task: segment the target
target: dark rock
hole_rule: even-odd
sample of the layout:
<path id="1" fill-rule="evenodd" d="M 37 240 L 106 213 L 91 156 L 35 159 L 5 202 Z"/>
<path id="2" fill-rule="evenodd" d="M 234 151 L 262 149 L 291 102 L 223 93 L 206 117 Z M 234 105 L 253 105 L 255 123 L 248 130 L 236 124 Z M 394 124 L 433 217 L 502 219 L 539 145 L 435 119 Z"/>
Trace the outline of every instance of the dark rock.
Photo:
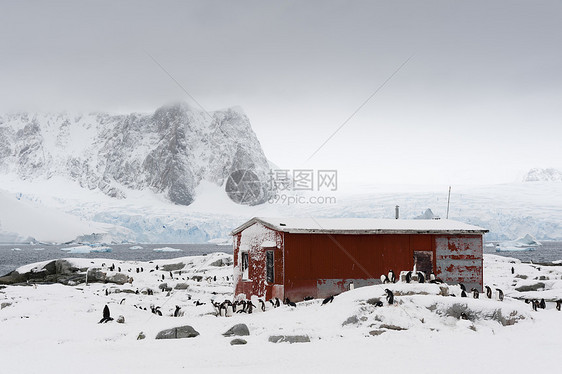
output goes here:
<path id="1" fill-rule="evenodd" d="M 145 334 L 142 332 L 141 331 L 137 337 L 137 340 L 142 340 L 146 338 Z"/>
<path id="2" fill-rule="evenodd" d="M 517 274 L 519 275 L 515 275 L 515 278 L 523 279 L 527 279 L 529 277 L 526 275 L 521 275 Z"/>
<path id="3" fill-rule="evenodd" d="M 523 285 L 519 287 L 515 288 L 516 291 L 521 292 L 538 291 L 539 289 L 543 289 L 545 288 L 545 284 L 541 282 L 539 282 L 534 284 L 528 285 Z"/>
<path id="4" fill-rule="evenodd" d="M 239 324 L 235 325 L 223 334 L 223 336 L 227 337 L 234 336 L 245 336 L 250 335 L 249 329 L 248 329 L 247 325 L 243 324 Z"/>
<path id="5" fill-rule="evenodd" d="M 386 329 L 398 331 L 407 330 L 407 329 L 396 325 L 386 324 L 382 324 L 381 323 L 380 328 L 384 328 Z"/>
<path id="6" fill-rule="evenodd" d="M 233 339 L 230 343 L 230 345 L 242 345 L 247 344 L 247 341 L 243 339 L 237 338 L 238 339 Z"/>
<path id="7" fill-rule="evenodd" d="M 162 330 L 157 334 L 156 339 L 171 339 L 192 338 L 198 336 L 199 334 L 194 328 L 188 325 L 183 326 L 170 329 Z"/>
<path id="8" fill-rule="evenodd" d="M 378 336 L 384 333 L 385 332 L 387 331 L 385 330 L 372 330 L 368 332 L 370 333 L 369 334 L 373 336 Z"/>
<path id="9" fill-rule="evenodd" d="M 180 270 L 184 268 L 185 266 L 185 264 L 180 262 L 180 263 L 173 264 L 169 264 L 161 265 L 160 268 L 163 271 L 168 271 L 166 272 Z"/>
<path id="10" fill-rule="evenodd" d="M 2 302 L 0 305 L 0 309 L 3 309 L 11 305 L 13 305 L 9 302 Z"/>
<path id="11" fill-rule="evenodd" d="M 168 288 L 168 287 L 167 283 L 162 283 L 157 287 L 162 290 L 163 290 L 167 288 Z"/>
<path id="12" fill-rule="evenodd" d="M 232 260 L 229 256 L 229 258 L 221 258 L 208 265 L 218 267 L 228 266 L 232 264 Z"/>
<path id="13" fill-rule="evenodd" d="M 117 323 L 123 324 L 125 323 L 125 319 L 123 315 L 119 315 L 116 320 Z"/>
<path id="14" fill-rule="evenodd" d="M 176 283 L 175 289 L 182 290 L 184 290 L 188 289 L 188 284 L 186 283 L 178 283 L 177 285 Z"/>
<path id="15" fill-rule="evenodd" d="M 306 335 L 276 335 L 268 337 L 269 342 L 275 343 L 288 342 L 292 344 L 295 343 L 303 343 L 310 342 L 310 338 Z"/>
<path id="16" fill-rule="evenodd" d="M 372 299 L 368 299 L 366 302 L 371 305 L 377 305 L 381 300 L 381 298 L 370 298 Z"/>
<path id="17" fill-rule="evenodd" d="M 357 324 L 359 322 L 359 318 L 358 320 L 357 316 L 353 315 L 346 319 L 347 320 L 342 323 L 342 326 L 345 326 L 349 324 Z"/>

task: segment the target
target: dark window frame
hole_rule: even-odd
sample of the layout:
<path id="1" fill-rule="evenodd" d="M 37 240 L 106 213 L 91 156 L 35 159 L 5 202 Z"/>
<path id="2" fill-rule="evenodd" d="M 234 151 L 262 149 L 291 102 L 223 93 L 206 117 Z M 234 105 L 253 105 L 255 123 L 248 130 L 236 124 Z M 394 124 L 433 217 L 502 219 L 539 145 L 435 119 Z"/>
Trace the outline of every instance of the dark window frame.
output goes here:
<path id="1" fill-rule="evenodd" d="M 266 281 L 271 284 L 275 283 L 275 267 L 274 265 L 275 255 L 273 250 L 267 250 L 266 253 Z"/>

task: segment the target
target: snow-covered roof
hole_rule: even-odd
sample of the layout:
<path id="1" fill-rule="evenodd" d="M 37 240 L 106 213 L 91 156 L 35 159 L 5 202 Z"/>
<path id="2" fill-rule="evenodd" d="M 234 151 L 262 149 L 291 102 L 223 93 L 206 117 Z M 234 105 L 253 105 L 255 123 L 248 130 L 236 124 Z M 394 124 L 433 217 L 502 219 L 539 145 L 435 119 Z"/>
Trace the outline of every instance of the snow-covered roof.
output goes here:
<path id="1" fill-rule="evenodd" d="M 346 218 L 315 218 L 311 217 L 307 218 L 283 217 L 255 217 L 232 231 L 230 235 L 235 235 L 255 223 L 260 223 L 272 229 L 283 232 L 292 233 L 319 233 L 342 234 L 413 234 L 417 233 L 428 234 L 441 234 L 445 233 L 454 234 L 482 234 L 489 231 L 481 227 L 471 225 L 457 221 L 445 219 L 417 219 L 413 220 L 399 219 Z"/>

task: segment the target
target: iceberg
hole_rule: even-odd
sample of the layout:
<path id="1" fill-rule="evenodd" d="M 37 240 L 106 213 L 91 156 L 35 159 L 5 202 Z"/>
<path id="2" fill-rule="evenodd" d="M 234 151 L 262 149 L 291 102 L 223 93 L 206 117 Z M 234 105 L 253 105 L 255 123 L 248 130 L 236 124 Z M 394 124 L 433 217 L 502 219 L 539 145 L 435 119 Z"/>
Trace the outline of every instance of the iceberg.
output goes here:
<path id="1" fill-rule="evenodd" d="M 165 247 L 161 247 L 163 248 L 154 248 L 153 251 L 160 252 L 177 252 L 182 251 L 181 249 L 177 248 Z"/>
<path id="2" fill-rule="evenodd" d="M 112 251 L 113 250 L 109 247 L 105 246 L 98 246 L 80 245 L 82 246 L 78 246 L 62 248 L 60 249 L 69 253 L 79 254 L 94 253 L 107 253 Z"/>
<path id="3" fill-rule="evenodd" d="M 496 252 L 511 251 L 534 251 L 538 247 L 542 245 L 542 244 L 529 234 L 526 234 L 525 236 L 512 241 L 508 241 L 500 243 L 496 245 Z"/>

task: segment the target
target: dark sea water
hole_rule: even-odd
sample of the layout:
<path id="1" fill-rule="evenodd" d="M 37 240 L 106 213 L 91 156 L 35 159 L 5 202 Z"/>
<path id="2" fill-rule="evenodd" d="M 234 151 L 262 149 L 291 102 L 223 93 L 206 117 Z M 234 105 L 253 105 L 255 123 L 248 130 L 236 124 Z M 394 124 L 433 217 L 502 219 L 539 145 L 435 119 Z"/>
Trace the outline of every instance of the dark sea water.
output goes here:
<path id="1" fill-rule="evenodd" d="M 18 244 L 0 244 L 0 277 L 23 265 L 31 263 L 62 258 L 104 258 L 118 260 L 145 261 L 149 261 L 157 259 L 168 259 L 180 257 L 202 255 L 217 252 L 233 253 L 232 245 L 221 246 L 212 244 L 129 244 L 109 245 L 111 252 L 71 253 L 61 249 L 77 246 L 75 245 L 40 245 Z M 155 248 L 162 248 L 169 247 L 182 250 L 177 252 L 164 252 L 154 251 Z M 134 246 L 141 246 L 143 249 L 129 249 Z"/>
<path id="2" fill-rule="evenodd" d="M 516 251 L 496 252 L 494 247 L 484 247 L 484 253 L 488 253 L 508 257 L 516 258 L 524 262 L 531 262 L 539 263 L 537 262 L 545 263 L 562 260 L 562 242 L 558 241 L 541 241 L 542 245 L 531 251 Z"/>

